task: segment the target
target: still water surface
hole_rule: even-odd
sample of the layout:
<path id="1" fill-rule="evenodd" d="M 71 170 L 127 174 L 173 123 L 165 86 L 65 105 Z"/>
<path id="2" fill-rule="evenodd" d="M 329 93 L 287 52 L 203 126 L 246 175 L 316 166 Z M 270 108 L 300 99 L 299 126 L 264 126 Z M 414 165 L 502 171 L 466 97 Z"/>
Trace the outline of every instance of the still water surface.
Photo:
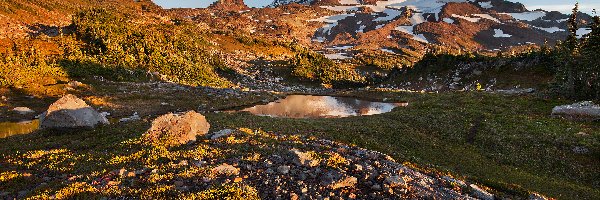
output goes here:
<path id="1" fill-rule="evenodd" d="M 241 110 L 257 115 L 264 116 L 291 118 L 337 118 L 353 116 L 359 116 L 380 114 L 392 111 L 396 107 L 405 106 L 409 103 L 392 103 L 374 102 L 346 97 L 323 96 L 301 95 L 290 95 L 283 99 L 264 105 L 259 105 Z"/>
<path id="2" fill-rule="evenodd" d="M 4 138 L 15 135 L 24 134 L 28 134 L 38 129 L 39 125 L 39 120 L 31 120 L 33 121 L 13 122 L 0 122 L 0 138 Z"/>

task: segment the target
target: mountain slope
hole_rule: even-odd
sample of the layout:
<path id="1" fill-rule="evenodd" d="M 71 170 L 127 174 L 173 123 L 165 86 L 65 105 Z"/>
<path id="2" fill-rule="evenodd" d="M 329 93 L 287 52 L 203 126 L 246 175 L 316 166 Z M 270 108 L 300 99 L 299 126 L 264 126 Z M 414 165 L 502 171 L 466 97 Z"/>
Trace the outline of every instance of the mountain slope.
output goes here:
<path id="1" fill-rule="evenodd" d="M 0 24 L 0 39 L 5 38 L 17 38 L 26 36 L 32 33 L 37 25 L 54 26 L 65 26 L 70 24 L 72 15 L 79 10 L 95 8 L 105 8 L 113 10 L 117 10 L 128 13 L 151 9 L 159 9 L 151 0 L 138 0 L 134 1 L 128 0 L 51 0 L 41 1 L 19 0 L 7 0 L 5 1 L 0 1 L 0 21 L 4 22 Z"/>
<path id="2" fill-rule="evenodd" d="M 497 50 L 519 45 L 534 44 L 542 45 L 545 41 L 553 42 L 564 38 L 567 34 L 566 20 L 569 16 L 558 12 L 549 12 L 540 10 L 532 11 L 527 10 L 523 4 L 498 0 L 395 0 L 366 2 L 354 0 L 350 1 L 342 0 L 330 2 L 329 5 L 323 5 L 317 0 L 310 1 L 300 0 L 292 1 L 288 0 L 274 1 L 273 6 L 296 3 L 321 7 L 338 13 L 318 18 L 310 21 L 323 23 L 322 27 L 314 32 L 313 40 L 321 43 L 325 46 L 352 46 L 352 49 L 369 49 L 373 50 L 398 49 L 390 52 L 400 52 L 397 50 L 417 50 L 430 44 L 441 45 L 452 49 L 483 50 Z M 581 13 L 582 24 L 591 19 L 589 15 Z M 584 34 L 590 31 L 582 27 L 579 32 Z"/>

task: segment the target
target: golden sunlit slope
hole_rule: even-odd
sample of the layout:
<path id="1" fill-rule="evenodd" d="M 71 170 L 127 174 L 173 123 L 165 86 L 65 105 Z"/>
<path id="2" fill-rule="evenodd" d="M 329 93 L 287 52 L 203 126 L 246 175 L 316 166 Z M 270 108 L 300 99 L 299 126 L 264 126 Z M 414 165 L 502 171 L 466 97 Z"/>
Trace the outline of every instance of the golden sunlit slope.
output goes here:
<path id="1" fill-rule="evenodd" d="M 38 25 L 59 26 L 64 26 L 70 23 L 72 14 L 82 9 L 97 8 L 106 8 L 112 10 L 118 10 L 124 12 L 134 12 L 138 11 L 159 8 L 149 0 L 59 0 L 46 0 L 42 1 L 36 0 L 5 0 L 0 2 L 0 38 L 18 38 L 26 36 L 32 32 L 32 26 Z"/>

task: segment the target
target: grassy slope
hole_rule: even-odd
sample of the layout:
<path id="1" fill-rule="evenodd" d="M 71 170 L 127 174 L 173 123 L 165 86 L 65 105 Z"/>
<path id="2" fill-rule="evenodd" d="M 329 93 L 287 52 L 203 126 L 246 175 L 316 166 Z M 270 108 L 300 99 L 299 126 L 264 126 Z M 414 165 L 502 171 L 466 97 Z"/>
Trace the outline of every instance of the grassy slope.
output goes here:
<path id="1" fill-rule="evenodd" d="M 598 187 L 599 156 L 600 124 L 596 122 L 574 122 L 550 117 L 549 113 L 552 107 L 567 102 L 555 100 L 547 100 L 530 97 L 508 97 L 478 93 L 422 94 L 406 94 L 388 93 L 382 95 L 397 100 L 407 100 L 411 103 L 410 107 L 397 109 L 391 113 L 376 116 L 335 119 L 304 120 L 274 119 L 241 114 L 227 115 L 220 114 L 209 116 L 215 121 L 233 126 L 243 125 L 274 131 L 307 133 L 343 141 L 387 153 L 402 161 L 408 161 L 438 170 L 451 172 L 490 186 L 507 195 L 526 195 L 526 191 L 535 191 L 561 199 L 600 199 Z M 473 120 L 480 116 L 484 116 L 485 120 L 476 137 L 474 144 L 465 143 L 465 138 Z M 574 154 L 571 149 L 575 146 L 585 146 L 591 149 L 591 154 L 580 155 Z M 590 136 L 575 136 L 580 131 L 587 132 Z M 360 94 L 366 97 L 381 96 L 381 94 Z"/>
<path id="2" fill-rule="evenodd" d="M 409 100 L 410 105 L 382 115 L 336 119 L 277 119 L 255 116 L 243 113 L 215 113 L 206 115 L 214 131 L 224 128 L 240 128 L 245 127 L 281 133 L 297 133 L 319 136 L 349 143 L 390 154 L 400 161 L 407 161 L 435 171 L 448 172 L 489 186 L 509 197 L 516 195 L 521 197 L 526 196 L 528 191 L 534 191 L 561 199 L 598 199 L 600 195 L 598 188 L 600 126 L 599 122 L 576 122 L 550 117 L 549 113 L 553 106 L 568 103 L 561 100 L 548 100 L 531 97 L 509 97 L 484 93 L 417 94 L 386 92 L 352 92 L 344 95 L 355 95 L 378 99 L 386 98 L 396 101 Z M 143 144 L 122 142 L 137 139 L 149 125 L 147 121 L 133 124 L 118 124 L 92 131 L 79 132 L 75 134 L 53 135 L 39 133 L 0 139 L 0 154 L 4 158 L 0 163 L 0 171 L 3 177 L 12 177 L 11 170 L 18 170 L 18 182 L 0 181 L 0 187 L 14 192 L 39 184 L 41 180 L 22 177 L 24 172 L 39 174 L 42 166 L 51 170 L 42 172 L 88 176 L 94 178 L 124 166 L 135 169 L 141 168 L 145 158 L 137 156 L 136 152 L 146 149 Z M 464 141 L 475 117 L 485 117 L 472 145 Z M 55 186 L 36 191 L 29 195 L 41 195 L 71 187 L 57 182 Z M 136 97 L 133 102 L 144 105 L 154 102 L 171 102 L 167 95 L 151 100 Z M 584 146 L 591 150 L 589 154 L 574 154 L 571 149 L 576 146 Z M 119 155 L 129 157 L 121 164 L 109 164 Z M 33 154 L 44 154 L 41 160 L 28 158 Z M 168 168 L 168 164 L 154 161 L 150 164 Z M 217 106 L 221 103 L 210 101 L 207 106 Z M 148 148 L 143 154 L 153 155 L 152 150 Z M 575 135 L 581 131 L 590 135 L 584 136 Z M 120 191 L 136 196 L 132 191 Z M 61 149 L 67 149 L 66 152 L 53 152 Z M 193 103 L 187 106 L 196 107 Z M 153 186 L 164 187 L 159 184 Z"/>

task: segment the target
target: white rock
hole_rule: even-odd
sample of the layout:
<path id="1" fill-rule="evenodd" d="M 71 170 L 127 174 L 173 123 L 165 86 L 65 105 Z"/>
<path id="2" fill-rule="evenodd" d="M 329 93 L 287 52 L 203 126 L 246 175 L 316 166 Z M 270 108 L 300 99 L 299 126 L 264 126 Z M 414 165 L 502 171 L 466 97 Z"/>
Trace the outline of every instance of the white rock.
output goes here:
<path id="1" fill-rule="evenodd" d="M 399 186 L 404 187 L 406 186 L 406 182 L 402 177 L 398 176 L 388 176 L 390 177 L 386 177 L 384 181 L 392 187 L 397 187 Z"/>
<path id="2" fill-rule="evenodd" d="M 531 193 L 528 199 L 529 200 L 547 200 L 548 198 L 542 195 L 535 193 Z"/>
<path id="3" fill-rule="evenodd" d="M 31 114 L 29 113 L 34 113 L 35 111 L 27 107 L 17 107 L 12 110 L 12 111 L 22 115 Z"/>
<path id="4" fill-rule="evenodd" d="M 45 113 L 40 118 L 40 127 L 43 129 L 47 128 L 50 129 L 79 128 L 92 128 L 99 124 L 110 124 L 107 118 L 103 116 L 83 101 L 75 96 L 70 94 L 63 97 L 51 105 Z"/>
<path id="5" fill-rule="evenodd" d="M 136 121 L 141 120 L 141 118 L 136 111 L 131 117 L 121 118 L 119 121 L 120 123 L 125 122 Z"/>
<path id="6" fill-rule="evenodd" d="M 221 165 L 212 169 L 213 174 L 220 175 L 238 175 L 239 173 L 239 169 L 234 167 L 231 165 L 225 163 Z"/>
<path id="7" fill-rule="evenodd" d="M 581 154 L 585 154 L 589 152 L 589 149 L 585 147 L 579 146 L 577 146 L 572 149 L 572 150 L 574 153 Z"/>
<path id="8" fill-rule="evenodd" d="M 231 129 L 225 129 L 214 133 L 213 134 L 210 138 L 212 140 L 216 140 L 216 139 L 230 135 L 235 131 Z"/>
<path id="9" fill-rule="evenodd" d="M 284 174 L 288 174 L 290 170 L 290 166 L 283 165 L 285 166 L 279 166 L 277 169 L 279 173 Z"/>
<path id="10" fill-rule="evenodd" d="M 600 106 L 594 104 L 590 101 L 583 101 L 585 102 L 574 103 L 576 104 L 558 106 L 554 107 L 552 111 L 552 115 L 556 115 L 573 117 L 596 118 L 600 118 Z"/>

